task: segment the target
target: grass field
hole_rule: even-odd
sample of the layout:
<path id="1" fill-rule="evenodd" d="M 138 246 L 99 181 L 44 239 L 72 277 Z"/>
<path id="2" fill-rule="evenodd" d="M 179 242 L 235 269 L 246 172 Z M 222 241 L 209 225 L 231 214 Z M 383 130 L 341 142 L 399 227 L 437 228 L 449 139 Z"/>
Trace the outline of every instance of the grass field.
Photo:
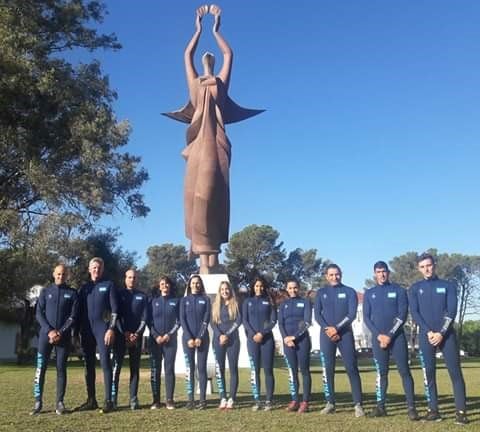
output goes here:
<path id="1" fill-rule="evenodd" d="M 319 412 L 324 403 L 321 391 L 321 372 L 317 363 L 312 368 L 313 393 L 310 413 L 303 415 L 285 412 L 284 408 L 289 400 L 286 368 L 280 358 L 276 370 L 275 410 L 268 412 L 252 412 L 248 370 L 241 370 L 239 395 L 237 409 L 227 412 L 217 411 L 218 394 L 209 395 L 207 411 L 191 412 L 183 408 L 185 398 L 183 377 L 178 376 L 175 395 L 178 409 L 170 412 L 163 408 L 154 412 L 148 409 L 151 402 L 148 362 L 145 358 L 142 363 L 139 397 L 143 409 L 133 412 L 128 409 L 128 363 L 122 372 L 118 411 L 105 415 L 94 412 L 74 412 L 58 417 L 54 412 L 55 390 L 55 369 L 52 364 L 47 373 L 44 398 L 44 411 L 38 416 L 28 416 L 33 405 L 32 386 L 34 366 L 0 365 L 0 431 L 149 431 L 226 431 L 230 432 L 265 431 L 336 431 L 374 432 L 379 431 L 454 431 L 459 430 L 480 431 L 480 359 L 468 359 L 462 364 L 467 387 L 467 396 L 470 424 L 466 426 L 454 425 L 454 407 L 450 381 L 443 362 L 439 362 L 438 379 L 440 407 L 444 420 L 437 424 L 413 423 L 407 419 L 402 386 L 397 372 L 393 366 L 390 375 L 388 406 L 389 417 L 380 419 L 354 418 L 348 381 L 342 366 L 337 366 L 336 382 L 337 398 L 337 414 L 323 417 Z M 69 361 L 68 384 L 65 402 L 68 408 L 72 408 L 84 402 L 86 397 L 83 375 L 83 365 L 77 361 Z M 375 374 L 370 360 L 361 360 L 361 375 L 366 409 L 370 410 L 374 406 Z M 421 370 L 417 365 L 412 368 L 420 415 L 425 411 Z M 99 382 L 97 388 L 97 398 L 101 403 L 104 386 Z M 102 371 L 97 367 L 97 380 Z"/>

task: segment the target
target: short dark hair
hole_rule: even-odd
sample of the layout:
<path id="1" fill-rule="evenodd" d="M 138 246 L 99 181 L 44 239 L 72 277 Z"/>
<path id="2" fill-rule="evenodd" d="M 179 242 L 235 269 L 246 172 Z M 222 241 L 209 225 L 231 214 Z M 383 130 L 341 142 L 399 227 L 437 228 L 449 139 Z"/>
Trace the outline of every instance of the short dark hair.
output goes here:
<path id="1" fill-rule="evenodd" d="M 435 264 L 435 260 L 434 257 L 430 253 L 424 252 L 418 256 L 416 261 L 418 265 L 421 261 L 426 260 L 428 259 L 431 260 L 432 264 Z"/>
<path id="2" fill-rule="evenodd" d="M 385 269 L 386 271 L 390 271 L 388 266 L 386 262 L 382 261 L 377 261 L 374 265 L 373 267 L 374 271 L 378 269 Z"/>
<path id="3" fill-rule="evenodd" d="M 290 283 L 296 283 L 299 288 L 300 286 L 300 284 L 297 278 L 293 277 L 288 277 L 290 278 L 287 278 L 285 282 L 285 286 L 289 285 L 287 284 Z"/>
<path id="4" fill-rule="evenodd" d="M 326 266 L 324 273 L 327 274 L 329 269 L 335 269 L 342 273 L 342 271 L 339 265 L 335 264 L 336 263 L 331 263 Z"/>

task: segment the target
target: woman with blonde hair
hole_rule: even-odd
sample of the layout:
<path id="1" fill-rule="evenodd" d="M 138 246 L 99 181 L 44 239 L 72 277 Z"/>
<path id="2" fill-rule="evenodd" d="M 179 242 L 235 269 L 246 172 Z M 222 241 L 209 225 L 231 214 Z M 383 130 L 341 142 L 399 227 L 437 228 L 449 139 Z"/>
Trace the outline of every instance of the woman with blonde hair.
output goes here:
<path id="1" fill-rule="evenodd" d="M 240 344 L 238 329 L 242 321 L 236 296 L 234 291 L 228 281 L 221 281 L 219 288 L 212 306 L 212 315 L 211 324 L 214 334 L 212 343 L 215 356 L 216 367 L 215 367 L 217 383 L 220 397 L 220 402 L 219 409 L 233 409 L 238 387 L 238 363 Z M 226 391 L 225 380 L 225 364 L 227 355 L 230 372 L 230 396 L 228 400 Z"/>

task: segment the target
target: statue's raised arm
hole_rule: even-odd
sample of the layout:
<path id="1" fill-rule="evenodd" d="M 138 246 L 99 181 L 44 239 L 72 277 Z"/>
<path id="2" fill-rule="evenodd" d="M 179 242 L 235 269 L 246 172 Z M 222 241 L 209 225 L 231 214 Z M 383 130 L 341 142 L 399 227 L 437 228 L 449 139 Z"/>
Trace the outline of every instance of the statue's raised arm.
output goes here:
<path id="1" fill-rule="evenodd" d="M 233 57 L 233 52 L 230 46 L 219 31 L 220 27 L 221 15 L 221 9 L 215 5 L 210 5 L 209 11 L 214 17 L 213 33 L 219 47 L 219 48 L 223 55 L 223 65 L 217 77 L 221 79 L 225 86 L 226 90 L 228 90 L 231 72 Z"/>

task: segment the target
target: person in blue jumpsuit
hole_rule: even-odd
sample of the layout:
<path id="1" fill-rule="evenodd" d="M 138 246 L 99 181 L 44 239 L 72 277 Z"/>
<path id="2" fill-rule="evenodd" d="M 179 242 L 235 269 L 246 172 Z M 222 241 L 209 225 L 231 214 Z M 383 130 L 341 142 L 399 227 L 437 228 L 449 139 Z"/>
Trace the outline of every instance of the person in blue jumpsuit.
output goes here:
<path id="1" fill-rule="evenodd" d="M 374 265 L 374 275 L 377 285 L 367 290 L 364 296 L 363 310 L 364 322 L 372 334 L 372 346 L 377 377 L 376 382 L 376 407 L 369 413 L 369 417 L 382 417 L 387 415 L 385 407 L 388 378 L 390 355 L 394 358 L 400 375 L 402 379 L 403 387 L 405 392 L 408 410 L 408 417 L 413 421 L 420 420 L 415 407 L 414 392 L 414 385 L 408 362 L 408 352 L 407 341 L 403 329 L 404 324 L 407 318 L 408 306 L 407 294 L 405 289 L 389 281 L 390 272 L 386 263 L 378 260 Z"/>
<path id="2" fill-rule="evenodd" d="M 147 319 L 147 310 L 148 300 L 147 295 L 140 291 L 135 289 L 137 274 L 134 269 L 128 269 L 125 274 L 125 289 L 121 290 L 118 294 L 120 313 L 117 322 L 117 331 L 113 351 L 113 374 L 112 401 L 115 409 L 117 405 L 120 374 L 126 350 L 128 349 L 130 369 L 130 408 L 133 410 L 139 409 L 138 392 L 140 365 L 143 337 Z"/>
<path id="3" fill-rule="evenodd" d="M 197 364 L 199 380 L 200 396 L 200 401 L 196 408 L 202 410 L 207 407 L 206 400 L 207 374 L 207 362 L 210 338 L 209 339 L 208 326 L 210 321 L 211 307 L 211 303 L 209 298 L 206 294 L 202 279 L 199 275 L 192 275 L 189 280 L 187 285 L 186 296 L 181 299 L 180 306 L 180 320 L 183 333 L 182 340 L 185 357 L 185 362 L 187 370 L 186 377 L 186 383 L 188 398 L 186 408 L 191 410 L 195 408 L 194 396 L 195 354 L 197 354 Z"/>
<path id="4" fill-rule="evenodd" d="M 36 318 L 40 326 L 38 341 L 37 364 L 34 381 L 34 391 L 35 405 L 30 415 L 36 415 L 41 411 L 45 374 L 52 350 L 55 349 L 56 353 L 57 386 L 56 391 L 56 414 L 61 415 L 65 413 L 64 398 L 67 380 L 67 359 L 71 344 L 71 330 L 77 319 L 78 303 L 77 292 L 65 284 L 68 269 L 62 264 L 58 264 L 54 269 L 53 273 L 54 283 L 42 289 L 36 307 Z"/>
<path id="5" fill-rule="evenodd" d="M 166 396 L 166 408 L 170 410 L 175 409 L 174 399 L 175 379 L 175 362 L 177 350 L 177 332 L 180 326 L 179 317 L 179 300 L 175 295 L 175 287 L 170 277 L 160 276 L 158 288 L 153 289 L 149 303 L 148 314 L 148 324 L 150 331 L 149 344 L 151 368 L 151 385 L 153 400 L 151 409 L 160 409 L 160 385 L 162 362 L 164 363 Z"/>
<path id="6" fill-rule="evenodd" d="M 221 281 L 219 288 L 212 306 L 212 315 L 211 324 L 213 331 L 213 343 L 212 341 L 216 364 L 216 377 L 220 398 L 220 402 L 219 409 L 233 409 L 236 398 L 238 387 L 238 363 L 240 348 L 240 341 L 238 329 L 242 322 L 240 311 L 235 293 L 228 281 Z M 225 365 L 227 355 L 229 364 L 230 376 L 230 396 L 227 401 L 227 396 L 225 382 Z"/>
<path id="7" fill-rule="evenodd" d="M 362 393 L 361 382 L 358 368 L 352 327 L 352 323 L 356 316 L 358 303 L 357 292 L 352 288 L 342 284 L 342 273 L 340 267 L 335 264 L 329 264 L 326 268 L 325 275 L 328 285 L 317 291 L 314 308 L 315 318 L 321 327 L 320 340 L 320 356 L 323 369 L 323 388 L 327 403 L 321 414 L 333 414 L 335 410 L 334 377 L 337 347 L 339 349 L 350 382 L 355 410 L 355 417 L 365 416 L 362 404 Z"/>
<path id="8" fill-rule="evenodd" d="M 290 391 L 292 400 L 285 409 L 290 412 L 304 413 L 308 411 L 308 406 L 311 390 L 310 358 L 311 342 L 308 330 L 311 324 L 312 313 L 310 299 L 299 296 L 299 285 L 297 281 L 292 279 L 287 281 L 286 290 L 289 298 L 282 303 L 279 308 L 278 321 L 280 331 L 283 339 L 285 359 L 289 374 L 289 379 Z M 298 391 L 299 384 L 298 379 L 298 370 L 300 366 L 303 382 L 303 400 L 299 404 Z"/>
<path id="9" fill-rule="evenodd" d="M 250 296 L 244 301 L 242 311 L 243 324 L 247 335 L 247 348 L 249 356 L 251 368 L 251 380 L 252 392 L 254 400 L 253 411 L 257 411 L 261 408 L 260 395 L 260 369 L 262 365 L 265 375 L 266 393 L 266 398 L 264 408 L 265 411 L 270 411 L 273 407 L 274 380 L 273 367 L 275 344 L 272 331 L 277 321 L 277 310 L 270 296 L 267 284 L 264 278 L 256 277 L 251 285 L 250 292 Z"/>
<path id="10" fill-rule="evenodd" d="M 81 411 L 97 409 L 98 405 L 96 400 L 95 381 L 96 375 L 95 371 L 96 349 L 98 348 L 104 381 L 104 404 L 100 412 L 107 413 L 114 409 L 111 397 L 112 385 L 112 367 L 110 355 L 115 338 L 115 329 L 119 311 L 117 292 L 114 284 L 110 281 L 102 279 L 104 267 L 103 259 L 94 256 L 89 263 L 90 281 L 82 286 L 79 291 L 79 330 L 84 357 L 86 370 L 85 375 L 88 400 L 77 409 Z"/>
<path id="11" fill-rule="evenodd" d="M 438 409 L 438 400 L 436 380 L 436 353 L 439 349 L 443 354 L 452 383 L 456 409 L 456 423 L 465 424 L 469 421 L 466 414 L 466 397 L 465 384 L 460 365 L 459 350 L 455 331 L 453 325 L 457 311 L 457 293 L 456 286 L 451 282 L 438 278 L 435 272 L 435 260 L 430 254 L 421 254 L 417 260 L 418 270 L 423 274 L 423 279 L 413 284 L 409 290 L 410 309 L 413 319 L 420 329 L 419 336 L 420 357 L 424 374 L 424 383 L 425 395 L 428 402 L 428 413 L 423 419 L 429 421 L 438 421 L 443 420 Z"/>

